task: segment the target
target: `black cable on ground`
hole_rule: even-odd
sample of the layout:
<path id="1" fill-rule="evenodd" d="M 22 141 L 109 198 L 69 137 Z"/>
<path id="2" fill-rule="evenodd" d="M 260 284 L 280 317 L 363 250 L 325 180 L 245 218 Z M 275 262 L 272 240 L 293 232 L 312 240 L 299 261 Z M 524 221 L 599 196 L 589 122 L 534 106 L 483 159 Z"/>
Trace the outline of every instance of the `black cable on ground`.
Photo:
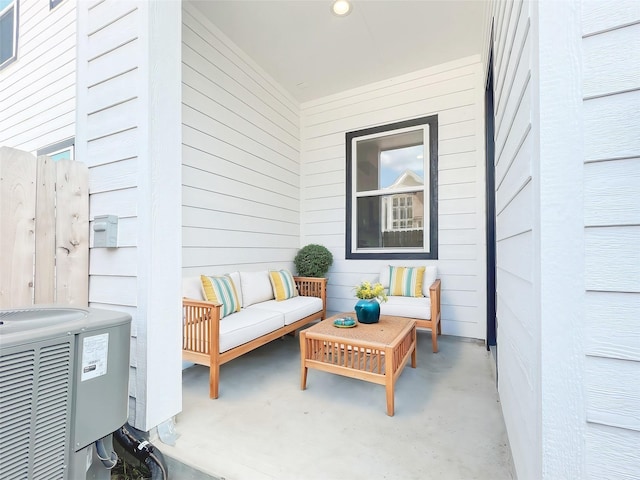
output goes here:
<path id="1" fill-rule="evenodd" d="M 115 440 L 127 451 L 140 461 L 144 463 L 149 470 L 152 476 L 152 480 L 169 480 L 168 471 L 163 455 L 156 447 L 144 438 L 142 432 L 134 428 L 127 423 L 113 434 Z"/>

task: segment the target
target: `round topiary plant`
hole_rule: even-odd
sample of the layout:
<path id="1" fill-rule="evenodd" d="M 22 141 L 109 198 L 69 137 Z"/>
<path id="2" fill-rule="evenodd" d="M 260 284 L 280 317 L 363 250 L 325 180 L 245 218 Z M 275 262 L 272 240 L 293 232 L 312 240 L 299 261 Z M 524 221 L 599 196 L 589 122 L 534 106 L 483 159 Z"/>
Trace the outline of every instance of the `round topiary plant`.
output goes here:
<path id="1" fill-rule="evenodd" d="M 308 244 L 299 250 L 294 259 L 294 263 L 299 276 L 308 277 L 324 277 L 328 271 L 333 262 L 333 257 L 330 251 L 324 246 L 316 244 Z"/>

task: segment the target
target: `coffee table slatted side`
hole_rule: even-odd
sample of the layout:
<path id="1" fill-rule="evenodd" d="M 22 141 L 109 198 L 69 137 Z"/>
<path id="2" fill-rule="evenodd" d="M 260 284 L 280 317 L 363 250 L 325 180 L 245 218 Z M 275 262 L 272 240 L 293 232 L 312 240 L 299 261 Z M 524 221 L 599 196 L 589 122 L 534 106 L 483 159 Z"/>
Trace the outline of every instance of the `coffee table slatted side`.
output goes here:
<path id="1" fill-rule="evenodd" d="M 301 389 L 306 389 L 307 373 L 309 368 L 358 379 L 386 386 L 387 404 L 387 415 L 394 416 L 394 385 L 410 357 L 411 367 L 416 368 L 416 329 L 414 320 L 398 317 L 382 316 L 379 324 L 369 325 L 360 325 L 356 328 L 340 329 L 333 326 L 333 320 L 346 315 L 340 313 L 305 330 L 300 333 L 301 359 Z"/>

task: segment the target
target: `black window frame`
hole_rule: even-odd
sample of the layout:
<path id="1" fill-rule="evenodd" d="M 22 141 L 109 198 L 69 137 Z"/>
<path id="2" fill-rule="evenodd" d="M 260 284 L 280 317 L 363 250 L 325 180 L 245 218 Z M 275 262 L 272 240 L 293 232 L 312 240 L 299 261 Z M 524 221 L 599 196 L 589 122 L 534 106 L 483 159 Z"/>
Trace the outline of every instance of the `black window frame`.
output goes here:
<path id="1" fill-rule="evenodd" d="M 4 61 L 0 63 L 0 71 L 17 60 L 18 54 L 19 25 L 19 0 L 12 0 L 14 9 L 13 16 L 15 18 L 13 28 L 13 54 Z"/>
<path id="2" fill-rule="evenodd" d="M 385 260 L 430 259 L 438 259 L 438 114 L 373 127 L 345 133 L 346 161 L 346 210 L 345 233 L 345 259 Z M 362 137 L 399 129 L 429 125 L 429 210 L 429 252 L 423 252 L 371 252 L 353 251 L 352 244 L 352 228 L 355 217 L 354 208 L 352 204 L 353 184 L 354 179 L 352 174 L 353 160 L 352 156 L 353 148 L 353 142 Z"/>

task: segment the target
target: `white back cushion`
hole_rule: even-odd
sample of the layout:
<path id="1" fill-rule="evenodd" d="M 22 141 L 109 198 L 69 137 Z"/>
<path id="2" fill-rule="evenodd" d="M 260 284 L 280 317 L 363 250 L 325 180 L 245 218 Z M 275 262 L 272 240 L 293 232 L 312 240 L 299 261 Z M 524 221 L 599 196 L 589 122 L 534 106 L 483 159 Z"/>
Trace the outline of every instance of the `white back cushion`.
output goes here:
<path id="1" fill-rule="evenodd" d="M 182 280 L 182 296 L 196 300 L 204 300 L 201 281 L 199 276 L 192 277 L 184 277 Z"/>
<path id="2" fill-rule="evenodd" d="M 422 292 L 425 297 L 429 297 L 429 289 L 432 284 L 437 278 L 437 266 L 426 265 L 422 286 Z M 388 289 L 390 280 L 390 272 L 389 265 L 385 265 L 381 267 L 379 280 L 383 287 Z M 401 266 L 422 266 L 420 265 L 398 265 Z"/>
<path id="3" fill-rule="evenodd" d="M 422 288 L 424 297 L 430 297 L 429 289 L 437 277 L 437 266 L 426 266 L 423 282 Z"/>
<path id="4" fill-rule="evenodd" d="M 239 272 L 243 300 L 242 301 L 243 309 L 253 304 L 275 299 L 268 271 L 264 269 L 263 271 L 245 272 Z"/>
<path id="5" fill-rule="evenodd" d="M 241 285 L 240 273 L 238 271 L 227 274 L 231 277 L 231 278 L 233 282 L 236 289 L 236 293 L 238 298 L 239 303 L 242 307 L 243 303 L 243 295 Z"/>

